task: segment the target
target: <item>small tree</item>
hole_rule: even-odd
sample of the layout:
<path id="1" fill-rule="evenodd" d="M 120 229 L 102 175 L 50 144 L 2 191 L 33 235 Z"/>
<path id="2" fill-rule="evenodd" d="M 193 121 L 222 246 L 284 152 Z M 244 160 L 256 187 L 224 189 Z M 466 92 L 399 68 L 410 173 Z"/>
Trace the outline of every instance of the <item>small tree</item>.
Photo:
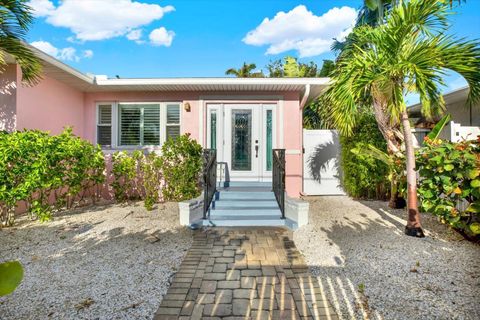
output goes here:
<path id="1" fill-rule="evenodd" d="M 417 201 L 417 185 L 415 167 L 415 160 L 410 123 L 405 102 L 405 95 L 413 93 L 419 94 L 422 105 L 422 113 L 428 118 L 444 109 L 444 103 L 439 87 L 444 84 L 442 77 L 446 70 L 452 70 L 463 76 L 470 85 L 469 101 L 472 102 L 480 98 L 480 49 L 478 43 L 461 40 L 447 35 L 449 24 L 447 18 L 449 7 L 443 0 L 412 0 L 399 2 L 386 17 L 386 23 L 375 27 L 365 25 L 354 29 L 337 62 L 337 67 L 332 77 L 332 85 L 326 92 L 327 101 L 325 114 L 333 125 L 345 134 L 350 134 L 355 123 L 355 115 L 359 106 L 367 102 L 372 103 L 379 128 L 387 143 L 388 150 L 392 153 L 400 153 L 399 138 L 404 140 L 407 177 L 407 199 L 408 219 L 405 234 L 423 237 Z M 402 133 L 393 130 L 396 124 L 401 124 Z"/>
<path id="2" fill-rule="evenodd" d="M 235 77 L 242 78 L 248 78 L 252 77 L 256 78 L 260 77 L 264 77 L 263 73 L 261 72 L 253 72 L 256 68 L 256 64 L 252 63 L 248 64 L 245 61 L 241 68 L 237 69 L 235 68 L 231 68 L 227 70 L 226 70 L 225 74 L 228 75 L 234 75 Z"/>

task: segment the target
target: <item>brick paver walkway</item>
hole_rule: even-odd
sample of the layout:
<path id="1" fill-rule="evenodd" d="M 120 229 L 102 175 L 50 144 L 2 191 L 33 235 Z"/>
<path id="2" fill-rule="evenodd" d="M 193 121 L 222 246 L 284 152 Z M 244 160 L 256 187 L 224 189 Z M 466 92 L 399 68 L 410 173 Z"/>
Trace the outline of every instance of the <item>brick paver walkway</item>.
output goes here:
<path id="1" fill-rule="evenodd" d="M 204 231 L 196 231 L 193 244 L 174 279 L 153 320 L 168 319 L 316 319 L 339 319 L 323 294 L 315 277 L 310 274 L 302 258 L 291 239 L 291 232 L 282 228 L 217 228 Z"/>

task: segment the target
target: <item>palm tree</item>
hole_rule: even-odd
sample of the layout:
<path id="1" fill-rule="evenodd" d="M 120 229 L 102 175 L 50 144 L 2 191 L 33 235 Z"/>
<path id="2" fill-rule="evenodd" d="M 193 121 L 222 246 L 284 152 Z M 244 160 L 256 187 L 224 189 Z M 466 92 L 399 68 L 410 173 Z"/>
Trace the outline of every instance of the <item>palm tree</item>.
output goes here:
<path id="1" fill-rule="evenodd" d="M 40 79 L 41 73 L 41 65 L 38 59 L 32 51 L 26 46 L 24 41 L 30 25 L 33 20 L 31 9 L 24 0 L 0 0 L 0 73 L 3 71 L 7 63 L 6 58 L 6 54 L 12 56 L 20 66 L 22 73 L 22 80 L 30 85 L 34 84 Z"/>
<path id="2" fill-rule="evenodd" d="M 259 77 L 264 77 L 263 73 L 261 72 L 251 72 L 256 69 L 256 64 L 252 63 L 248 64 L 245 61 L 241 68 L 237 69 L 233 68 L 226 70 L 225 74 L 228 75 L 233 75 L 240 78 Z"/>
<path id="3" fill-rule="evenodd" d="M 399 133 L 391 129 L 401 123 L 401 137 L 404 141 L 407 179 L 407 199 L 408 219 L 405 231 L 407 235 L 423 237 L 417 201 L 415 162 L 410 123 L 405 102 L 405 95 L 413 93 L 419 94 L 422 105 L 422 112 L 428 119 L 444 110 L 444 102 L 439 88 L 444 84 L 442 77 L 446 70 L 452 70 L 463 76 L 470 86 L 469 100 L 470 104 L 480 98 L 480 43 L 448 36 L 449 24 L 447 18 L 449 7 L 444 0 L 412 0 L 399 2 L 386 17 L 385 24 L 374 27 L 367 25 L 355 28 L 348 43 L 337 60 L 337 67 L 332 76 L 332 85 L 326 92 L 325 97 L 328 102 L 324 114 L 330 122 L 344 134 L 350 134 L 355 123 L 355 114 L 359 108 L 367 103 L 372 105 L 379 128 L 387 142 L 389 153 L 399 154 L 402 150 L 398 144 Z"/>

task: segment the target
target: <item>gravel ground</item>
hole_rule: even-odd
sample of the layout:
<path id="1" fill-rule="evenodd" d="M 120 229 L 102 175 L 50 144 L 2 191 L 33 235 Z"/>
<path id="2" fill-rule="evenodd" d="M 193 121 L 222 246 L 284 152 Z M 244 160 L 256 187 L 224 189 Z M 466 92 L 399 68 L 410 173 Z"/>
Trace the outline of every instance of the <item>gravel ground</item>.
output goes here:
<path id="1" fill-rule="evenodd" d="M 408 237 L 403 234 L 406 214 L 404 210 L 391 210 L 385 202 L 371 201 L 354 201 L 346 196 L 306 198 L 310 203 L 310 224 L 297 230 L 294 234 L 294 241 L 303 254 L 313 273 L 318 276 L 325 293 L 334 306 L 340 317 L 344 319 L 480 319 L 480 246 L 465 240 L 458 234 L 440 223 L 432 216 L 422 215 L 427 237 L 423 239 Z"/>
<path id="2" fill-rule="evenodd" d="M 160 206 L 159 210 L 148 212 L 143 208 L 142 203 L 135 203 L 128 206 L 112 205 L 98 206 L 67 212 L 48 223 L 33 222 L 21 217 L 17 227 L 0 230 L 0 261 L 17 259 L 21 261 L 25 270 L 24 280 L 13 294 L 0 298 L 0 319 L 151 319 L 168 288 L 170 278 L 179 266 L 192 241 L 192 236 L 190 231 L 178 225 L 178 208 L 176 203 L 168 203 Z"/>

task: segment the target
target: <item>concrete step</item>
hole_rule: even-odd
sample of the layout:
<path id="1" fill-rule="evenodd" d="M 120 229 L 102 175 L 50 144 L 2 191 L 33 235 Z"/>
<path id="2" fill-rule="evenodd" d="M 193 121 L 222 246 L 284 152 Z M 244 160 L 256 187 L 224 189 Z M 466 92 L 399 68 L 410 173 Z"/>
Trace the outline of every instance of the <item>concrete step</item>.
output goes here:
<path id="1" fill-rule="evenodd" d="M 213 225 L 219 227 L 232 227 L 255 226 L 285 226 L 287 222 L 283 219 L 262 216 L 257 219 L 253 219 L 250 217 L 239 217 L 236 219 L 222 219 L 212 218 L 209 220 L 204 220 L 204 225 L 211 226 Z"/>
<path id="2" fill-rule="evenodd" d="M 231 181 L 227 183 L 229 186 L 230 187 L 270 187 L 271 189 L 272 183 L 273 182 L 265 182 L 247 181 Z"/>
<path id="3" fill-rule="evenodd" d="M 274 193 L 270 191 L 266 192 L 255 192 L 247 191 L 243 192 L 227 191 L 220 191 L 219 194 L 218 199 L 223 201 L 224 200 L 252 200 L 250 199 L 259 200 L 268 200 L 275 199 Z"/>
<path id="4" fill-rule="evenodd" d="M 242 200 L 234 199 L 228 200 L 223 199 L 215 201 L 214 206 L 215 209 L 226 209 L 235 208 L 258 209 L 260 210 L 264 208 L 278 208 L 278 205 L 275 199 L 269 200 Z"/>
<path id="5" fill-rule="evenodd" d="M 256 186 L 249 186 L 251 187 L 245 186 L 237 187 L 231 187 L 219 188 L 218 191 L 222 192 L 226 191 L 227 192 L 272 192 L 272 189 L 270 185 L 270 187 Z"/>
<path id="6" fill-rule="evenodd" d="M 271 216 L 276 216 L 281 217 L 281 210 L 277 207 L 256 208 L 216 208 L 210 210 L 210 216 L 233 216 L 231 217 L 240 216 L 247 216 L 253 219 L 258 216 L 264 215 Z"/>

